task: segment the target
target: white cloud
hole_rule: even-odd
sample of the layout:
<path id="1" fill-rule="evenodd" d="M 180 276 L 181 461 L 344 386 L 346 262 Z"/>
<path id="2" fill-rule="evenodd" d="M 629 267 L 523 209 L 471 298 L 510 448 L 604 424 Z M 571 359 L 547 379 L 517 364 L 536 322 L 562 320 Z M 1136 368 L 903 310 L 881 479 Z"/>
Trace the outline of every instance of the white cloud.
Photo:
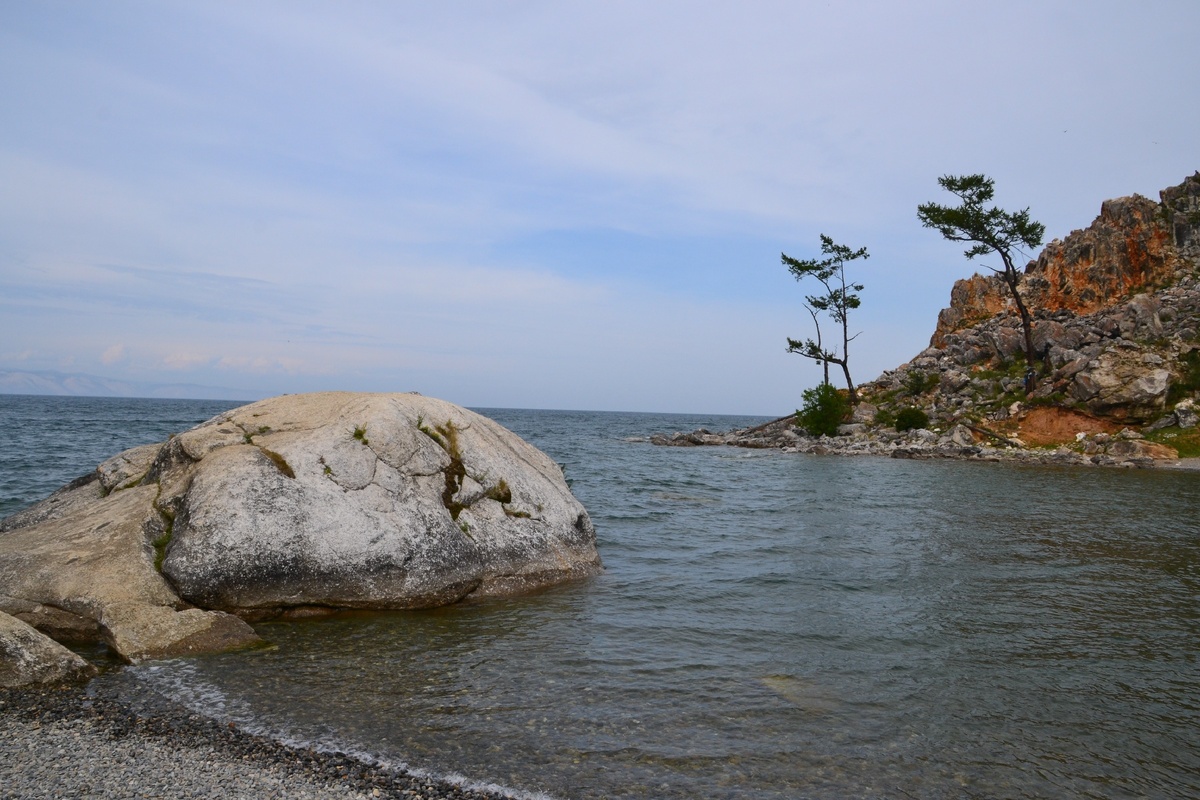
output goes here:
<path id="1" fill-rule="evenodd" d="M 172 352 L 162 357 L 161 362 L 163 367 L 168 370 L 179 371 L 191 370 L 199 366 L 209 364 L 213 360 L 211 356 L 193 352 Z"/>
<path id="2" fill-rule="evenodd" d="M 122 344 L 115 344 L 105 349 L 100 358 L 101 363 L 107 366 L 113 365 L 121 361 L 125 358 L 125 346 Z"/>
<path id="3" fill-rule="evenodd" d="M 1194 131 L 1200 127 L 1200 104 L 1179 102 L 1196 85 L 1200 58 L 1188 34 L 1200 23 L 1200 5 L 1167 3 L 1174 24 L 1165 27 L 1143 9 L 1114 3 L 1081 17 L 1070 3 L 965 4 L 625 3 L 424 4 L 204 3 L 79 8 L 67 26 L 39 25 L 40 6 L 0 7 L 0 100 L 12 112 L 0 135 L 0 284 L 0 339 L 13 354 L 0 360 L 46 365 L 74 357 L 89 367 L 215 381 L 234 374 L 278 391 L 332 384 L 430 384 L 490 403 L 488 392 L 518 404 L 769 410 L 796 394 L 804 366 L 782 356 L 783 336 L 803 334 L 802 295 L 776 264 L 780 248 L 802 258 L 816 247 L 818 231 L 869 249 L 859 379 L 923 348 L 952 280 L 973 271 L 957 249 L 917 226 L 914 207 L 937 196 L 937 175 L 982 170 L 996 177 L 1002 205 L 1029 207 L 1055 237 L 1087 224 L 1108 195 L 1157 191 L 1195 169 Z M 97 353 L 96 331 L 107 341 L 139 344 Z"/>

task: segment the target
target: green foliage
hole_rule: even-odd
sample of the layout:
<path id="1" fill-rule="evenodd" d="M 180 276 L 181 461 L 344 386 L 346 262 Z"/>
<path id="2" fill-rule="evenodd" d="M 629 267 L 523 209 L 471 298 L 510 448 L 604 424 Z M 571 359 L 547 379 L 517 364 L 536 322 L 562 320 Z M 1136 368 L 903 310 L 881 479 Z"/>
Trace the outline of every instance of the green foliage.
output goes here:
<path id="1" fill-rule="evenodd" d="M 875 415 L 874 422 L 876 425 L 886 427 L 894 427 L 896 419 L 896 414 L 891 408 L 879 407 Z"/>
<path id="2" fill-rule="evenodd" d="M 863 285 L 846 282 L 844 271 L 846 263 L 860 258 L 865 259 L 870 257 L 865 247 L 857 250 L 836 243 L 828 236 L 821 234 L 822 250 L 828 257 L 819 261 L 814 259 L 800 260 L 781 254 L 781 261 L 798 281 L 810 276 L 818 280 L 827 291 L 824 296 L 810 296 L 805 299 L 815 310 L 826 312 L 837 322 L 844 322 L 848 311 L 859 307 L 861 301 L 856 293 L 863 290 Z"/>
<path id="3" fill-rule="evenodd" d="M 453 520 L 458 521 L 460 529 L 470 537 L 469 528 L 465 520 L 459 520 L 460 514 L 480 499 L 487 498 L 500 503 L 505 514 L 511 518 L 531 518 L 529 513 L 507 508 L 513 500 L 512 491 L 505 479 L 501 478 L 494 486 L 485 490 L 482 495 L 469 498 L 464 501 L 457 498 L 467 476 L 467 472 L 460 449 L 458 435 L 462 429 L 449 419 L 445 424 L 431 428 L 426 425 L 423 418 L 418 416 L 416 427 L 438 445 L 450 457 L 450 464 L 443 469 L 445 483 L 441 498 L 443 505 L 449 512 Z M 470 476 L 481 484 L 487 479 L 483 475 Z"/>
<path id="4" fill-rule="evenodd" d="M 1028 398 L 1024 401 L 1027 406 L 1032 407 L 1060 407 L 1067 404 L 1067 395 L 1063 392 L 1054 392 L 1048 395 Z"/>
<path id="5" fill-rule="evenodd" d="M 824 383 L 803 392 L 803 406 L 797 413 L 797 424 L 813 435 L 823 435 L 832 436 L 837 433 L 837 428 L 850 413 L 850 405 L 846 397 L 831 385 Z"/>
<path id="6" fill-rule="evenodd" d="M 155 552 L 154 566 L 156 571 L 161 572 L 167 549 L 173 537 L 174 512 L 168 508 L 155 506 L 164 523 L 164 528 L 162 533 L 151 542 Z"/>
<path id="7" fill-rule="evenodd" d="M 444 470 L 445 484 L 442 495 L 443 504 L 451 514 L 452 519 L 457 520 L 461 511 L 469 507 L 455 499 L 455 495 L 459 492 L 466 477 L 466 470 L 462 459 L 458 441 L 459 428 L 449 419 L 444 425 L 438 426 L 432 431 L 422 425 L 418 428 L 442 447 L 450 458 L 450 463 Z"/>
<path id="8" fill-rule="evenodd" d="M 367 439 L 365 426 L 356 426 L 353 431 L 353 438 L 359 441 L 365 446 L 369 444 L 369 440 Z"/>
<path id="9" fill-rule="evenodd" d="M 845 268 L 847 263 L 859 259 L 870 258 L 866 248 L 855 249 L 836 243 L 828 236 L 820 234 L 824 259 L 797 260 L 781 252 L 781 260 L 798 282 L 810 277 L 816 279 L 825 290 L 824 295 L 806 295 L 806 308 L 812 317 L 816 331 L 816 339 L 797 340 L 788 338 L 788 352 L 799 354 L 825 366 L 825 382 L 828 382 L 828 364 L 833 363 L 842 367 L 852 403 L 856 401 L 855 390 L 848 367 L 848 344 L 856 336 L 849 336 L 848 317 L 850 310 L 858 308 L 861 303 L 858 293 L 865 287 L 861 284 L 846 281 Z M 842 330 L 842 345 L 840 358 L 835 349 L 828 349 L 822 341 L 818 312 L 826 313 Z"/>
<path id="10" fill-rule="evenodd" d="M 1017 359 L 995 362 L 996 366 L 973 371 L 973 379 L 978 380 L 997 380 L 1005 378 L 1022 378 L 1028 366 Z"/>
<path id="11" fill-rule="evenodd" d="M 1172 405 L 1200 390 L 1200 350 L 1194 350 L 1182 356 L 1179 363 L 1181 373 L 1179 378 L 1170 385 L 1167 396 L 1167 404 Z"/>
<path id="12" fill-rule="evenodd" d="M 994 181 L 981 174 L 963 176 L 943 176 L 937 180 L 940 186 L 960 198 L 961 204 L 952 208 L 931 202 L 918 206 L 918 218 L 924 226 L 937 229 L 947 240 L 972 244 L 964 253 L 968 260 L 994 251 L 1005 259 L 1006 269 L 1011 266 L 1011 250 L 1021 247 L 1035 248 L 1041 245 L 1045 229 L 1044 225 L 1032 220 L 1028 208 L 1014 213 L 1006 212 L 994 206 L 988 209 L 983 206 L 994 198 Z"/>
<path id="13" fill-rule="evenodd" d="M 164 562 L 167 548 L 172 538 L 172 532 L 170 526 L 166 531 L 152 542 L 155 552 L 155 559 L 154 564 L 155 570 L 161 573 L 163 562 Z"/>
<path id="14" fill-rule="evenodd" d="M 506 481 L 502 477 L 496 485 L 487 491 L 485 496 L 504 505 L 512 502 L 512 495 L 511 490 Z"/>
<path id="15" fill-rule="evenodd" d="M 938 179 L 939 185 L 959 198 L 962 204 L 952 207 L 929 202 L 918 206 L 918 218 L 924 226 L 937 229 L 946 240 L 971 244 L 963 254 L 969 259 L 995 252 L 1003 261 L 1003 269 L 990 268 L 1002 276 L 1021 317 L 1025 334 L 1025 354 L 1027 364 L 1032 367 L 1036 359 L 1031 336 L 1031 316 L 1018 290 L 1020 275 L 1013 259 L 1013 250 L 1020 251 L 1022 247 L 1033 249 L 1041 245 L 1045 229 L 1044 225 L 1031 219 L 1028 208 L 1018 212 L 1006 212 L 997 207 L 984 207 L 994 198 L 994 181 L 980 173 L 966 176 L 947 175 Z"/>
<path id="16" fill-rule="evenodd" d="M 269 433 L 271 429 L 269 426 L 263 425 L 253 432 L 247 431 L 243 428 L 243 440 L 245 444 L 254 444 L 253 440 L 253 436 Z"/>
<path id="17" fill-rule="evenodd" d="M 894 426 L 896 430 L 901 432 L 910 430 L 927 428 L 929 424 L 929 419 L 927 414 L 921 409 L 914 407 L 908 407 L 900 411 L 896 414 Z"/>
<path id="18" fill-rule="evenodd" d="M 424 422 L 423 416 L 418 415 L 416 422 L 416 428 L 430 438 L 444 450 L 448 448 L 445 440 L 438 431 L 430 428 Z M 453 425 L 449 421 L 446 425 Z"/>
<path id="19" fill-rule="evenodd" d="M 905 389 L 909 395 L 916 397 L 921 395 L 937 386 L 941 380 L 939 374 L 931 374 L 927 375 L 919 370 L 911 370 L 907 375 L 904 383 Z"/>

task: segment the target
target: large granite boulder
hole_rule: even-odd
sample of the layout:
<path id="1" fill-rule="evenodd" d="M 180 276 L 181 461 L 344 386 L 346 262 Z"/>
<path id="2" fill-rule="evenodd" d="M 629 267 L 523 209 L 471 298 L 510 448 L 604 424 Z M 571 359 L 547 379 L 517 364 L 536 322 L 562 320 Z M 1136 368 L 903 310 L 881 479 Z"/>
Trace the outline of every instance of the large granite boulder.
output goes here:
<path id="1" fill-rule="evenodd" d="M 29 625 L 0 611 L 0 687 L 8 688 L 38 684 L 82 680 L 90 677 L 97 672 L 87 661 L 65 647 L 40 633 Z"/>
<path id="2" fill-rule="evenodd" d="M 77 482 L 38 505 L 0 523 L 0 585 L 0 608 L 16 607 L 30 617 L 30 603 L 96 623 L 112 648 L 130 660 L 246 644 L 254 635 L 241 619 L 318 609 L 428 607 L 476 597 L 510 594 L 600 572 L 593 525 L 554 461 L 495 422 L 450 403 L 414 394 L 323 393 L 277 397 L 227 412 L 162 444 L 127 451 L 101 464 L 94 480 Z"/>
<path id="3" fill-rule="evenodd" d="M 72 484 L 33 507 L 0 523 L 0 610 L 65 641 L 78 641 L 91 635 L 106 642 L 115 653 L 130 662 L 209 650 L 233 648 L 260 641 L 248 624 L 231 615 L 188 608 L 156 568 L 152 541 L 160 516 L 154 505 L 159 490 L 152 484 L 104 494 L 102 475 L 95 479 Z"/>
<path id="4" fill-rule="evenodd" d="M 1138 349 L 1112 348 L 1087 364 L 1086 368 L 1074 375 L 1072 394 L 1074 398 L 1086 404 L 1089 410 L 1095 413 L 1146 420 L 1159 413 L 1164 408 L 1171 377 L 1171 373 L 1152 362 L 1147 362 L 1144 354 Z"/>

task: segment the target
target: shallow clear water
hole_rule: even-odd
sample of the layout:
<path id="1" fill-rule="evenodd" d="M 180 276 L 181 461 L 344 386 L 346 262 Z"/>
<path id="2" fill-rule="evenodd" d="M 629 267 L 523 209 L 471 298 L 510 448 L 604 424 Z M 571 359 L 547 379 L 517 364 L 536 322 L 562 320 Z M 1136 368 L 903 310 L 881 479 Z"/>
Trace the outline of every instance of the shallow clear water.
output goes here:
<path id="1" fill-rule="evenodd" d="M 802 456 L 721 448 L 672 449 L 625 440 L 657 431 L 731 427 L 749 420 L 657 415 L 495 410 L 486 412 L 559 460 L 594 519 L 608 572 L 594 580 L 510 601 L 258 627 L 274 650 L 168 662 L 125 670 L 104 679 L 159 692 L 257 730 L 558 797 L 1176 797 L 1200 795 L 1200 638 L 1200 476 L 1194 473 L 1039 469 L 987 464 Z"/>

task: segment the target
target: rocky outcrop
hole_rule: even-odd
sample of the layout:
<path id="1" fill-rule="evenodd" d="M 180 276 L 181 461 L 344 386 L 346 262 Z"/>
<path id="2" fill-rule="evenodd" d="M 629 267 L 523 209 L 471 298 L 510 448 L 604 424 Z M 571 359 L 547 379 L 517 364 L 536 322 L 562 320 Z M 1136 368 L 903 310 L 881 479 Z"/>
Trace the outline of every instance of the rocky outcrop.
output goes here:
<path id="1" fill-rule="evenodd" d="M 659 446 L 687 447 L 721 445 L 758 449 L 776 449 L 789 453 L 836 456 L 872 456 L 919 460 L 944 459 L 1018 463 L 1047 466 L 1094 466 L 1136 468 L 1184 466 L 1172 448 L 1144 440 L 1142 433 L 1127 428 L 1111 435 L 1098 420 L 1081 415 L 1069 421 L 1069 442 L 1055 446 L 1031 448 L 1029 444 L 1043 444 L 1030 435 L 1029 442 L 1017 435 L 1006 436 L 977 426 L 960 423 L 936 430 L 924 429 L 897 431 L 887 426 L 862 423 L 849 423 L 841 426 L 837 436 L 811 436 L 796 426 L 794 416 L 782 418 L 762 426 L 715 434 L 702 429 L 692 433 L 656 434 L 645 440 Z M 1048 410 L 1035 408 L 1030 411 L 1014 411 L 1015 418 Z"/>
<path id="2" fill-rule="evenodd" d="M 930 347 L 905 364 L 858 388 L 860 403 L 838 437 L 828 440 L 808 438 L 786 420 L 756 429 L 719 434 L 706 431 L 652 437 L 654 444 L 685 446 L 722 443 L 748 447 L 779 447 L 805 452 L 861 452 L 918 457 L 1015 458 L 1040 462 L 1143 466 L 1175 460 L 1173 448 L 1139 438 L 1173 426 L 1184 432 L 1197 426 L 1195 402 L 1200 391 L 1200 172 L 1164 192 L 1159 203 L 1137 196 L 1106 201 L 1093 225 L 1052 243 L 1027 267 L 1019 288 L 1033 318 L 1032 333 L 1038 359 L 1033 375 L 1027 375 L 1022 326 L 1006 287 L 998 276 L 977 276 L 955 283 L 949 308 L 942 310 Z M 930 431 L 900 434 L 889 428 L 906 408 L 926 414 Z M 1048 425 L 1057 432 L 1030 444 L 1063 446 L 1053 456 L 1025 449 L 1027 431 Z"/>
<path id="3" fill-rule="evenodd" d="M 1200 279 L 1186 271 L 1171 286 L 1152 293 L 1141 294 L 1084 316 L 1065 311 L 1034 310 L 1034 341 L 1043 358 L 1037 369 L 1034 401 L 1075 404 L 1092 414 L 1133 423 L 1149 422 L 1169 412 L 1171 405 L 1193 393 L 1195 364 L 1200 357 L 1197 325 L 1200 320 Z M 868 398 L 886 397 L 929 408 L 934 418 L 946 420 L 962 414 L 998 419 L 1012 402 L 1026 399 L 1023 387 L 1024 365 L 1020 321 L 1015 313 L 1004 311 L 965 329 L 944 335 L 941 347 L 929 347 L 910 362 L 884 374 L 860 391 Z M 910 391 L 922 378 L 934 388 Z"/>
<path id="4" fill-rule="evenodd" d="M 1139 196 L 1106 201 L 1091 227 L 1050 243 L 1026 269 L 1019 288 L 1034 317 L 1034 345 L 1042 360 L 1035 398 L 1077 403 L 1094 415 L 1141 423 L 1160 417 L 1171 403 L 1192 391 L 1189 377 L 1200 342 L 1200 176 L 1199 172 L 1178 186 L 1163 190 L 1159 204 Z M 1021 388 L 1023 337 L 1007 288 L 997 276 L 975 276 L 954 285 L 950 307 L 942 311 L 930 347 L 911 362 L 875 381 L 874 392 L 903 391 L 913 373 L 923 373 L 940 385 L 927 401 L 937 417 L 977 411 L 980 404 L 996 401 L 985 413 L 994 414 L 1013 401 Z"/>
<path id="5" fill-rule="evenodd" d="M 1200 245 L 1200 171 L 1178 186 L 1163 190 L 1159 204 L 1138 195 L 1103 202 L 1100 215 L 1087 229 L 1074 231 L 1063 240 L 1054 240 L 1026 267 L 1019 289 L 1027 306 L 1048 313 L 1067 311 L 1080 315 L 1091 314 L 1139 293 L 1172 285 L 1181 269 L 1193 269 Z M 957 282 L 951 292 L 951 306 L 941 312 L 930 346 L 944 348 L 947 336 L 1012 307 L 1010 292 L 998 275 L 976 276 Z"/>
<path id="6" fill-rule="evenodd" d="M 197 651 L 216 640 L 231 648 L 258 642 L 258 638 L 245 622 L 227 614 L 189 609 L 155 567 L 152 533 L 160 529 L 160 516 L 154 505 L 159 490 L 156 485 L 135 486 L 104 494 L 108 474 L 101 472 L 90 480 L 70 485 L 38 505 L 4 521 L 0 541 L 0 609 L 68 642 L 94 637 L 104 640 L 114 652 L 131 662 Z"/>
<path id="7" fill-rule="evenodd" d="M 0 687 L 8 688 L 40 684 L 85 680 L 96 674 L 96 669 L 85 660 L 70 650 L 40 633 L 29 625 L 0 611 Z"/>
<path id="8" fill-rule="evenodd" d="M 585 509 L 571 494 L 556 463 L 491 420 L 451 404 L 413 394 L 325 393 L 279 397 L 230 411 L 164 443 L 127 451 L 104 462 L 90 479 L 75 482 L 38 505 L 0 522 L 0 606 L 51 632 L 96 630 L 127 661 L 244 646 L 257 639 L 242 619 L 343 608 L 413 608 L 523 591 L 600 571 L 594 530 Z"/>

